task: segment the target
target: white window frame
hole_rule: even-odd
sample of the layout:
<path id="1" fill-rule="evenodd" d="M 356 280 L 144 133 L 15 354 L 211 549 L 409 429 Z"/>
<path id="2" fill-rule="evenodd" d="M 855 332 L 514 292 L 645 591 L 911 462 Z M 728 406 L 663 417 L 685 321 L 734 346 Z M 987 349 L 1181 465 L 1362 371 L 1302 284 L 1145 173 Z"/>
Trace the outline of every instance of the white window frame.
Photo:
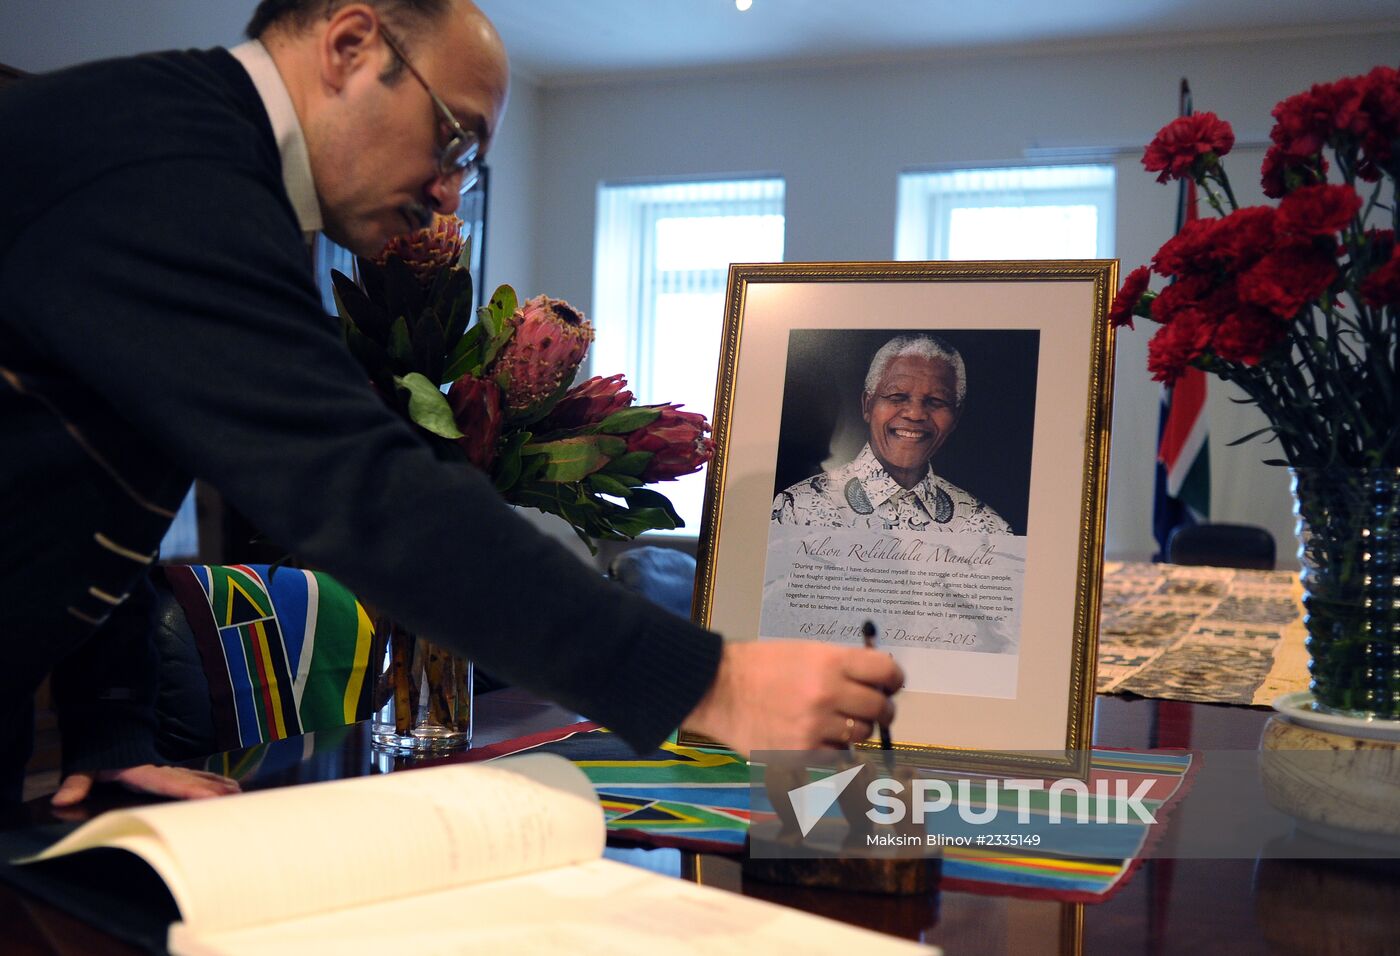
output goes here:
<path id="1" fill-rule="evenodd" d="M 1113 257 L 1116 175 L 1116 168 L 1109 163 L 943 168 L 906 170 L 899 175 L 894 258 L 904 261 L 948 259 L 953 210 L 961 208 L 1078 205 L 1094 206 L 1097 211 L 1096 259 Z"/>
<path id="2" fill-rule="evenodd" d="M 658 381 L 654 360 L 664 331 L 656 314 L 657 299 L 663 294 L 692 292 L 723 295 L 728 281 L 728 264 L 702 269 L 656 270 L 656 228 L 660 219 L 760 215 L 785 217 L 785 180 L 772 174 L 715 178 L 635 182 L 604 182 L 598 186 L 593 296 L 591 315 L 596 334 L 589 361 L 590 375 L 624 374 L 639 403 L 681 401 L 688 410 L 700 411 L 712 417 L 713 394 L 700 405 L 691 397 L 667 393 L 666 383 Z M 669 534 L 691 538 L 698 534 L 698 515 L 690 515 L 685 527 Z M 747 261 L 748 254 L 738 242 L 731 261 Z M 720 320 L 716 326 L 718 335 L 724 324 Z M 764 256 L 781 261 L 781 249 L 777 256 Z"/>

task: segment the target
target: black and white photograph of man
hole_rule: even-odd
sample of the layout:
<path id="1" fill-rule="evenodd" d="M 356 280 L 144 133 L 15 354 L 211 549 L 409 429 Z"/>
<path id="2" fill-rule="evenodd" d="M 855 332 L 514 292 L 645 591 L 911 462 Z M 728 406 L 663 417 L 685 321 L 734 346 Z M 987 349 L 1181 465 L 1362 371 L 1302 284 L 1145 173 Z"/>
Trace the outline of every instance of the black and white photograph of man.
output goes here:
<path id="1" fill-rule="evenodd" d="M 969 492 L 937 475 L 932 461 L 957 428 L 968 390 L 966 365 L 960 351 L 932 333 L 916 332 L 896 335 L 879 348 L 871 360 L 860 397 L 861 415 L 868 428 L 868 439 L 855 459 L 844 465 L 789 486 L 775 497 L 771 519 L 777 523 L 836 527 L 861 527 L 890 530 L 1011 533 L 1010 526 L 995 510 Z"/>

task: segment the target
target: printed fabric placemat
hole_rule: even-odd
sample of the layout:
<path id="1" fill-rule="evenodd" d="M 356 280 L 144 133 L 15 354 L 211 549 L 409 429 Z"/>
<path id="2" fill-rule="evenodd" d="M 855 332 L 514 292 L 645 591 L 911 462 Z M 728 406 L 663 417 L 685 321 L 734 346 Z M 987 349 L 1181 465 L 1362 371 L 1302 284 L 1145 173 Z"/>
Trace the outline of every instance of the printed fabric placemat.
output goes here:
<path id="1" fill-rule="evenodd" d="M 741 854 L 750 821 L 750 772 L 746 763 L 728 750 L 689 747 L 670 742 L 646 757 L 638 758 L 622 740 L 591 723 L 582 723 L 497 744 L 449 760 L 481 760 L 527 751 L 553 752 L 572 761 L 590 777 L 605 812 L 610 840 L 723 854 Z M 1183 794 L 1194 757 L 1186 751 L 1127 751 L 1096 749 L 1093 753 L 1089 789 L 1106 780 L 1112 793 L 1115 781 L 1125 780 L 1129 794 L 1151 776 L 1154 786 L 1142 802 L 1159 822 L 1153 825 L 1137 822 L 1095 828 L 1093 841 L 1087 840 L 1084 828 L 1047 826 L 1036 828 L 1045 841 L 1036 853 L 966 846 L 945 846 L 941 886 L 946 889 L 1074 902 L 1101 902 L 1124 884 L 1160 833 L 1170 811 Z M 1045 809 L 1032 807 L 1032 814 L 1045 815 Z"/>
<path id="2" fill-rule="evenodd" d="M 1098 653 L 1097 692 L 1185 701 L 1267 706 L 1280 695 L 1308 688 L 1306 631 L 1302 621 L 1301 588 L 1296 573 L 1160 564 L 1105 562 Z"/>

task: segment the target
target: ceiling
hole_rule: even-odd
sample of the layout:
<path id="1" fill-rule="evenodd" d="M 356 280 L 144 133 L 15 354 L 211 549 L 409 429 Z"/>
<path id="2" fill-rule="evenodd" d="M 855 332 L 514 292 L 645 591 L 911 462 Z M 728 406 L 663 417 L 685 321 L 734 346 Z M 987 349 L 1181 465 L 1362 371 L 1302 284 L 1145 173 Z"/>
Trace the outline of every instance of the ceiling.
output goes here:
<path id="1" fill-rule="evenodd" d="M 1192 34 L 1286 33 L 1400 28 L 1400 0 L 981 0 L 752 0 L 752 9 L 739 13 L 733 0 L 477 0 L 502 32 L 517 72 L 543 84 L 561 84 L 639 72 L 716 70 L 765 65 L 914 56 L 976 47 L 1085 42 L 1141 42 Z M 0 5 L 0 61 L 35 72 L 97 57 L 176 47 L 236 44 L 255 0 L 219 0 L 215 3 L 184 0 L 5 0 Z"/>
<path id="2" fill-rule="evenodd" d="M 1280 33 L 1354 30 L 1363 25 L 1400 28 L 1400 0 L 981 0 L 754 0 L 746 13 L 736 10 L 735 0 L 475 0 L 494 20 L 506 43 L 515 68 L 546 84 L 590 79 L 635 71 L 698 70 L 790 63 L 906 57 L 978 47 L 1094 41 L 1137 42 L 1196 34 Z"/>

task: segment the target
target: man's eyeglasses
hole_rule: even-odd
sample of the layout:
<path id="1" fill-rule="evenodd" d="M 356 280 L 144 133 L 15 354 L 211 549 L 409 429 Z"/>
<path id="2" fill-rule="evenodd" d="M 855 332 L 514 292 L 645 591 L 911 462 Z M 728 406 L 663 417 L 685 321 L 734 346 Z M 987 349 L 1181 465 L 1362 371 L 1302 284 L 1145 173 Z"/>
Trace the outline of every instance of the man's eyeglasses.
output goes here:
<path id="1" fill-rule="evenodd" d="M 459 192 L 464 193 L 471 189 L 479 177 L 477 158 L 480 148 L 479 138 L 476 133 L 463 127 L 452 112 L 407 58 L 399 44 L 381 24 L 380 32 L 387 46 L 428 94 L 449 134 L 448 140 L 440 149 L 438 159 L 439 173 L 443 176 L 462 175 Z"/>

